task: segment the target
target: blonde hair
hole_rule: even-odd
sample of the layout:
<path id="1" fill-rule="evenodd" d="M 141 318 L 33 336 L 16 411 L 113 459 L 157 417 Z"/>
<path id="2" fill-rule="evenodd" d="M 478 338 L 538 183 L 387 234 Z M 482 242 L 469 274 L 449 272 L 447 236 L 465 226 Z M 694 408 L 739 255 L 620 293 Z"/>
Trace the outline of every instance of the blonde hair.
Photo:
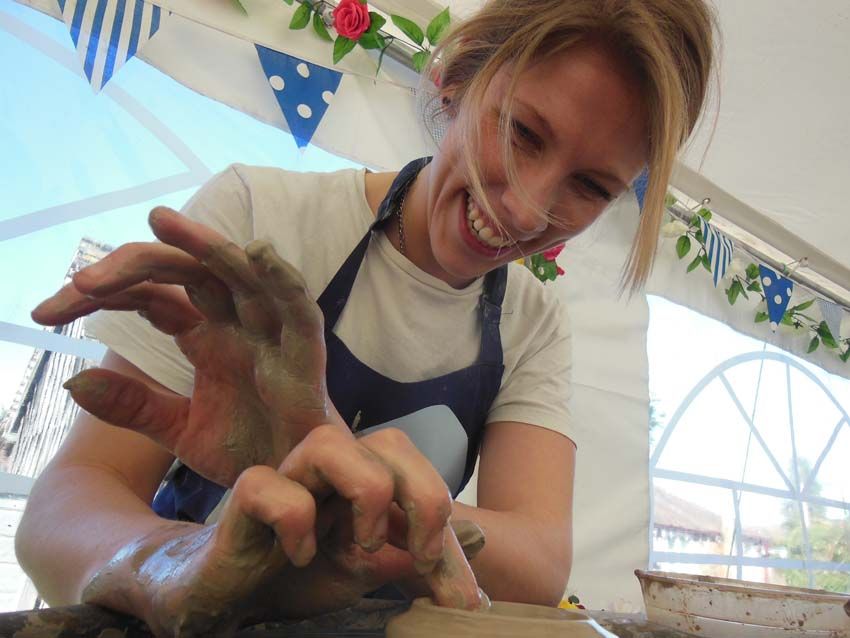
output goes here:
<path id="1" fill-rule="evenodd" d="M 633 291 L 645 283 L 654 261 L 667 186 L 678 151 L 688 139 L 701 114 L 713 68 L 716 19 L 704 0 L 489 0 L 480 11 L 448 33 L 433 54 L 426 78 L 439 74 L 442 94 L 451 94 L 451 113 L 457 115 L 452 124 L 464 138 L 463 156 L 475 196 L 487 209 L 491 208 L 484 191 L 476 157 L 480 133 L 479 115 L 485 92 L 498 71 L 509 63 L 513 76 L 506 94 L 499 124 L 508 183 L 528 202 L 533 203 L 517 177 L 510 135 L 512 105 L 517 79 L 530 64 L 589 41 L 601 44 L 627 64 L 641 85 L 648 120 L 649 146 L 648 166 L 649 178 L 639 227 L 623 272 L 623 285 Z"/>

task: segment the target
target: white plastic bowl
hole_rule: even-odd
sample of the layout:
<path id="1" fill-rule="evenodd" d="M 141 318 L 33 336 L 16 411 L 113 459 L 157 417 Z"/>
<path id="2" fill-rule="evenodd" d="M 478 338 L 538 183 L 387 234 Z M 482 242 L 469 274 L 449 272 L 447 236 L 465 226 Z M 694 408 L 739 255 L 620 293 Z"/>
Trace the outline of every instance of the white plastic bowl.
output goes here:
<path id="1" fill-rule="evenodd" d="M 775 638 L 780 636 L 790 638 L 816 637 L 831 638 L 850 638 L 850 617 L 845 607 L 850 603 L 850 597 L 823 591 L 695 575 L 635 570 L 642 589 L 648 620 L 664 626 L 710 638 Z"/>

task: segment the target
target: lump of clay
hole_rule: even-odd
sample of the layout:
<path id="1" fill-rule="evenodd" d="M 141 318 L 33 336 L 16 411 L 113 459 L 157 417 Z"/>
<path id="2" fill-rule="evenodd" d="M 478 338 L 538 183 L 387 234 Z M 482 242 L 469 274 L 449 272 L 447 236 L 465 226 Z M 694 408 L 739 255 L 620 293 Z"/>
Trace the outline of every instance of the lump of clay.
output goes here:
<path id="1" fill-rule="evenodd" d="M 617 638 L 605 630 L 584 613 L 528 604 L 500 602 L 493 602 L 488 610 L 468 611 L 435 606 L 427 597 L 415 600 L 409 611 L 392 619 L 387 627 L 386 638 L 432 638 L 437 635 L 446 638 L 503 638 L 519 636 L 526 638 Z"/>

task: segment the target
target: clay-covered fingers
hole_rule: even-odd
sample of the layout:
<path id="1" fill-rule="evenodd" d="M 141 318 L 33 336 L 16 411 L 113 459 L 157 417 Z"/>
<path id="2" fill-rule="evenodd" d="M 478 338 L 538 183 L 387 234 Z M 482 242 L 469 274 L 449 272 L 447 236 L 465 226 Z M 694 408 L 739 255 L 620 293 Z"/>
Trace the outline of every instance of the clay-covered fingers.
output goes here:
<path id="1" fill-rule="evenodd" d="M 223 514 L 216 533 L 219 541 L 238 555 L 268 549 L 269 529 L 275 535 L 289 562 L 298 567 L 304 567 L 314 558 L 317 548 L 315 532 L 316 508 L 314 497 L 305 487 L 280 474 L 271 467 L 259 465 L 244 470 L 235 483 L 232 494 Z"/>
<path id="2" fill-rule="evenodd" d="M 113 310 L 136 311 L 151 322 L 157 329 L 169 335 L 188 330 L 203 321 L 204 317 L 189 300 L 185 292 L 179 287 L 142 283 L 103 297 L 95 298 L 84 295 L 72 283 L 67 285 L 32 311 L 31 316 L 38 323 L 46 325 L 55 325 L 64 324 L 99 310 Z"/>
<path id="3" fill-rule="evenodd" d="M 449 528 L 450 533 L 447 533 L 442 557 L 435 565 L 433 569 L 423 576 L 432 592 L 432 596 L 437 605 L 471 610 L 481 608 L 485 603 L 486 599 L 479 588 L 473 572 L 464 554 L 464 550 L 454 532 Z"/>
<path id="4" fill-rule="evenodd" d="M 359 442 L 377 456 L 390 470 L 394 480 L 394 500 L 405 511 L 408 521 L 407 548 L 417 561 L 417 569 L 422 573 L 428 573 L 442 557 L 446 534 L 446 528 L 451 512 L 451 496 L 445 483 L 434 467 L 419 451 L 402 431 L 394 428 L 387 428 L 359 438 Z"/>
<path id="5" fill-rule="evenodd" d="M 158 239 L 189 254 L 225 284 L 232 294 L 237 314 L 242 325 L 249 330 L 268 336 L 276 336 L 279 331 L 279 324 L 272 304 L 263 290 L 253 269 L 250 265 L 243 249 L 213 229 L 185 217 L 166 207 L 156 207 L 149 215 L 149 224 Z"/>
<path id="6" fill-rule="evenodd" d="M 356 440 L 347 432 L 335 426 L 320 426 L 309 433 L 284 461 L 280 470 L 288 477 L 302 484 L 319 497 L 333 491 L 352 502 L 355 542 L 368 551 L 377 550 L 387 539 L 391 503 L 397 503 L 405 513 L 408 525 L 406 547 L 416 560 L 418 569 L 423 573 L 430 571 L 443 556 L 446 526 L 451 510 L 451 499 L 444 481 L 404 434 L 394 429 L 383 430 Z"/>
<path id="7" fill-rule="evenodd" d="M 93 368 L 81 372 L 64 383 L 64 387 L 69 390 L 75 402 L 88 412 L 107 423 L 136 431 L 150 438 L 169 450 L 173 450 L 180 434 L 185 428 L 189 410 L 189 398 L 157 391 L 140 381 L 106 369 Z"/>
<path id="8" fill-rule="evenodd" d="M 367 450 L 358 444 L 349 432 L 336 425 L 322 425 L 312 430 L 287 456 L 279 469 L 284 476 L 304 486 L 320 501 L 335 493 L 350 502 L 353 515 L 354 541 L 365 550 L 371 552 L 377 551 L 386 542 L 389 523 L 389 509 L 393 499 L 394 479 L 389 469 Z"/>
<path id="9" fill-rule="evenodd" d="M 286 343 L 288 337 L 297 337 L 296 341 L 313 340 L 324 350 L 323 330 L 324 322 L 321 310 L 307 289 L 306 281 L 298 270 L 279 256 L 268 241 L 258 240 L 248 244 L 245 252 L 263 290 L 269 297 L 276 311 L 281 324 L 283 344 L 284 349 L 290 346 Z"/>
<path id="10" fill-rule="evenodd" d="M 168 245 L 150 242 L 136 242 L 122 245 L 96 263 L 81 270 L 74 275 L 75 286 L 84 294 L 96 297 L 104 297 L 125 289 L 135 284 L 147 281 L 165 284 L 191 285 L 200 283 L 209 276 L 209 271 L 196 259 L 182 250 Z"/>

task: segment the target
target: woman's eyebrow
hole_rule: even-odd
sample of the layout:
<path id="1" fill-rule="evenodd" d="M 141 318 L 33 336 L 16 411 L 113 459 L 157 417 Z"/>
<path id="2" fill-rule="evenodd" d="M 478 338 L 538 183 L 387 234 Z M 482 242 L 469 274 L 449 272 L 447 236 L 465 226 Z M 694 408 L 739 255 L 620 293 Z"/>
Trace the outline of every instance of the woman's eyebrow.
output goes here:
<path id="1" fill-rule="evenodd" d="M 549 122 L 537 109 L 534 105 L 517 97 L 516 102 L 523 110 L 528 112 L 544 130 L 544 133 L 551 138 L 555 137 L 554 132 Z"/>

